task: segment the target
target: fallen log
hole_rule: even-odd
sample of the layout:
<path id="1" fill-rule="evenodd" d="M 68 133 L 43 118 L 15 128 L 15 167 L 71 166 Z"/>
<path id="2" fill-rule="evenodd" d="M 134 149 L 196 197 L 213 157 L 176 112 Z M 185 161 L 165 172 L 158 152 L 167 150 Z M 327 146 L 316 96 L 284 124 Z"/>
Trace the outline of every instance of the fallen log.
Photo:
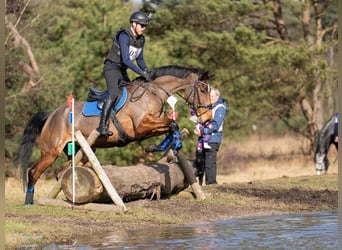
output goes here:
<path id="1" fill-rule="evenodd" d="M 119 167 L 111 165 L 106 165 L 102 166 L 103 170 L 121 198 L 124 202 L 147 198 L 153 199 L 155 196 L 157 199 L 167 197 L 172 194 L 176 194 L 190 186 L 181 168 L 177 163 L 172 162 L 170 163 L 155 163 L 147 165 L 141 164 L 134 166 Z M 110 202 L 111 200 L 98 177 L 92 168 L 77 166 L 75 169 L 75 203 L 80 204 L 94 202 Z M 72 202 L 72 169 L 68 169 L 63 175 L 61 184 L 63 193 L 68 200 Z M 195 174 L 196 168 L 192 167 L 191 168 Z M 194 166 L 191 162 L 189 166 Z"/>

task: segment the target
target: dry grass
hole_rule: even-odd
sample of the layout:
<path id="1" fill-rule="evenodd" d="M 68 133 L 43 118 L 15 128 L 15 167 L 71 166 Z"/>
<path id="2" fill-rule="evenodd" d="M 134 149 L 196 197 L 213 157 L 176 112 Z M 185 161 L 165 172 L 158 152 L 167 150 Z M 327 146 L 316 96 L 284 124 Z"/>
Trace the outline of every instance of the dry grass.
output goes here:
<path id="1" fill-rule="evenodd" d="M 308 150 L 308 142 L 303 138 L 292 136 L 287 136 L 279 138 L 262 138 L 257 136 L 253 136 L 248 141 L 242 142 L 234 142 L 224 141 L 218 155 L 218 183 L 246 182 L 276 178 L 285 176 L 289 177 L 306 176 L 316 175 L 313 159 L 313 154 L 305 155 L 302 153 Z M 327 173 L 338 173 L 337 150 L 332 146 L 329 151 L 329 157 L 331 164 Z"/>
<path id="2" fill-rule="evenodd" d="M 316 174 L 313 159 L 313 155 L 303 155 L 303 151 L 306 151 L 308 142 L 304 139 L 293 136 L 288 136 L 276 138 L 262 138 L 257 136 L 253 136 L 246 141 L 236 142 L 224 141 L 218 154 L 218 174 L 217 179 L 219 183 L 224 183 L 247 182 L 259 180 L 265 180 L 287 176 L 288 177 L 311 176 Z M 17 180 L 10 178 L 6 182 L 5 192 L 6 198 L 6 202 L 22 203 L 25 198 L 25 194 L 22 189 Z M 38 181 L 35 190 L 35 198 L 46 197 L 56 181 L 53 179 L 42 182 Z M 337 150 L 332 146 L 329 151 L 329 157 L 331 164 L 327 173 L 334 174 L 338 173 Z"/>
<path id="3" fill-rule="evenodd" d="M 25 199 L 25 195 L 26 195 L 23 190 L 21 185 L 17 179 L 13 178 L 8 178 L 5 183 L 5 200 L 6 204 L 23 204 Z M 49 180 L 43 180 L 45 181 L 39 180 L 37 183 L 35 187 L 35 199 L 39 199 L 41 197 L 47 197 L 50 192 L 51 191 L 53 186 L 57 183 L 55 179 L 51 179 Z M 62 193 L 62 191 L 58 197 L 59 198 L 64 197 Z"/>

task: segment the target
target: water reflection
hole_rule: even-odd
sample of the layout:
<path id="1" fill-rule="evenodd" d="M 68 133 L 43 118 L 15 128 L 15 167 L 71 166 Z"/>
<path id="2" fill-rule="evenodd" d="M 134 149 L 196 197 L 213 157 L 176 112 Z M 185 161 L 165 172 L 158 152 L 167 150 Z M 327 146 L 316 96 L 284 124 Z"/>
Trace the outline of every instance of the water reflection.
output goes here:
<path id="1" fill-rule="evenodd" d="M 75 249 L 79 250 L 98 249 L 189 249 L 338 249 L 338 215 L 337 211 L 324 211 L 319 212 L 289 215 L 279 215 L 260 217 L 253 217 L 238 219 L 234 219 L 204 224 L 194 224 L 178 227 L 156 228 L 149 228 L 142 230 L 136 230 L 128 231 L 126 235 L 107 234 L 100 238 L 98 235 L 77 240 L 76 245 L 72 246 L 55 244 L 43 247 L 43 249 Z"/>

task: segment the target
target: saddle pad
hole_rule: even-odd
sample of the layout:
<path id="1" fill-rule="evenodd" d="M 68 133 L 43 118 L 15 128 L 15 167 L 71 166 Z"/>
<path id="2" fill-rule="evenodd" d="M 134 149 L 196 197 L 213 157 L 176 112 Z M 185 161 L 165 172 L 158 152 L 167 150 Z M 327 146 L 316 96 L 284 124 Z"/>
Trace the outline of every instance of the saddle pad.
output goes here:
<path id="1" fill-rule="evenodd" d="M 102 110 L 98 108 L 98 102 L 96 101 L 92 101 L 90 102 L 85 102 L 83 107 L 83 111 L 82 111 L 84 116 L 100 116 Z M 127 99 L 127 91 L 126 87 L 123 87 L 122 90 L 122 94 L 120 99 L 113 109 L 112 114 L 114 114 L 118 112 L 122 107 L 125 103 Z"/>

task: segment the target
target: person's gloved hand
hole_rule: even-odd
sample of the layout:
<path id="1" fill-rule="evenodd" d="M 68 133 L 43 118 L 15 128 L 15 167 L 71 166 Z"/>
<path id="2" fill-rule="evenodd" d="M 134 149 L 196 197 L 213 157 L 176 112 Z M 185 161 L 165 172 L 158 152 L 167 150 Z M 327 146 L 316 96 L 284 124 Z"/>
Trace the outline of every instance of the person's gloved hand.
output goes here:
<path id="1" fill-rule="evenodd" d="M 152 81 L 150 72 L 148 70 L 144 70 L 146 71 L 143 71 L 140 75 L 146 79 L 148 81 Z"/>

